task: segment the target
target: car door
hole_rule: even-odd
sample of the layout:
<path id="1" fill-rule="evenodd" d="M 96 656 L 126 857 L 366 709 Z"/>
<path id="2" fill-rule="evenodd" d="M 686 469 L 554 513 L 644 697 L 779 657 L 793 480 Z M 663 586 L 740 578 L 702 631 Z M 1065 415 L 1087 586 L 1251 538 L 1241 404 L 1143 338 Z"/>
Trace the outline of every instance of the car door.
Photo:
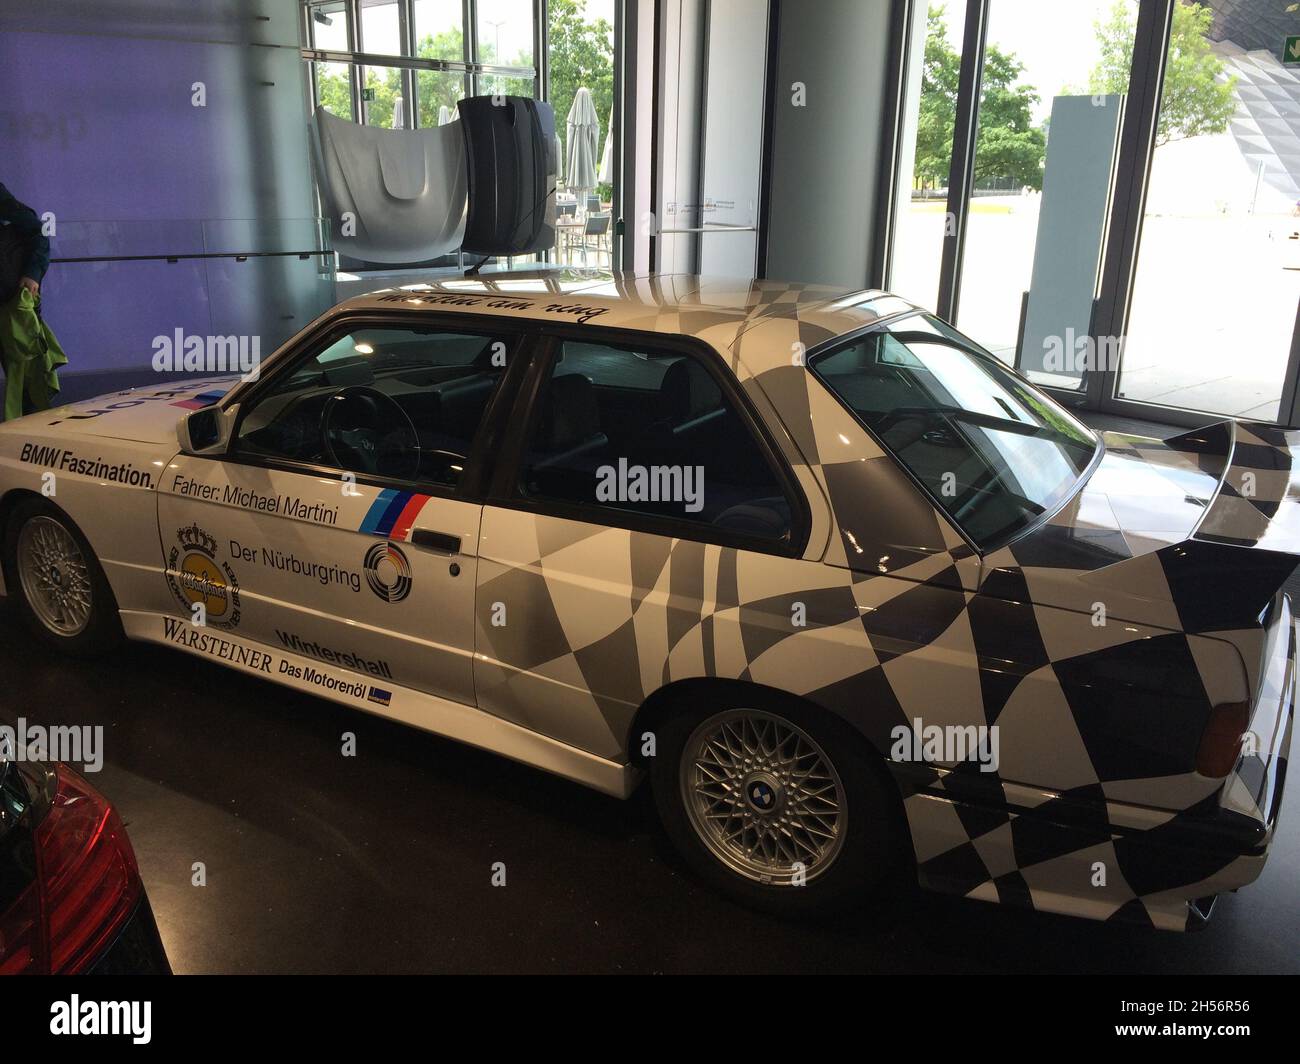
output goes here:
<path id="1" fill-rule="evenodd" d="M 414 317 L 349 320 L 330 326 L 242 399 L 228 453 L 217 457 L 180 455 L 172 462 L 160 484 L 158 515 L 166 572 L 178 614 L 274 647 L 370 678 L 368 699 L 384 706 L 394 684 L 473 704 L 473 605 L 481 506 L 470 489 L 486 447 L 485 427 L 521 335 L 514 329 L 433 320 L 423 313 Z"/>
<path id="2" fill-rule="evenodd" d="M 533 397 L 527 419 L 519 414 L 485 507 L 480 541 L 475 678 L 479 708 L 602 758 L 621 760 L 632 715 L 645 697 L 671 680 L 707 674 L 749 679 L 770 668 L 792 686 L 797 682 L 777 645 L 799 610 L 782 592 L 818 588 L 828 579 L 826 567 L 799 557 L 807 537 L 806 504 L 746 404 L 722 376 L 717 356 L 667 337 L 621 338 L 607 329 L 556 334 L 520 391 Z M 830 629 L 817 635 L 826 648 L 838 640 L 862 639 L 861 626 L 845 635 Z"/>

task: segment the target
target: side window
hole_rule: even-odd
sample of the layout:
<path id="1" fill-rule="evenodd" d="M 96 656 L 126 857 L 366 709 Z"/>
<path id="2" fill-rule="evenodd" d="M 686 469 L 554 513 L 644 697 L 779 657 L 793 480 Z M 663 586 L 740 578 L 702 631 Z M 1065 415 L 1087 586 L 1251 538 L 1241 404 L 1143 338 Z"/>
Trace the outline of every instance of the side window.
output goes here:
<path id="1" fill-rule="evenodd" d="M 490 399 L 504 373 L 511 336 L 453 332 L 438 328 L 364 326 L 334 337 L 269 385 L 242 419 L 234 449 L 241 454 L 293 460 L 363 474 L 454 486 L 464 467 Z"/>
<path id="2" fill-rule="evenodd" d="M 564 341 L 543 385 L 521 464 L 519 489 L 526 497 L 626 511 L 690 522 L 721 531 L 778 541 L 791 534 L 791 507 L 785 491 L 744 419 L 701 361 L 695 356 Z"/>

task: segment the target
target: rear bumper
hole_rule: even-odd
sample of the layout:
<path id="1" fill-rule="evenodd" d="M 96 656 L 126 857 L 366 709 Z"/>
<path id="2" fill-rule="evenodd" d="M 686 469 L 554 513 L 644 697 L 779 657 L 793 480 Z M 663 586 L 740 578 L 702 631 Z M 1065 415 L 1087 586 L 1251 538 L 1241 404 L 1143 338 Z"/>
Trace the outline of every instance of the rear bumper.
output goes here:
<path id="1" fill-rule="evenodd" d="M 112 944 L 99 959 L 89 973 L 95 975 L 168 975 L 172 972 L 147 895 L 142 894 L 140 902 Z"/>
<path id="2" fill-rule="evenodd" d="M 1270 623 L 1271 644 L 1242 755 L 1218 792 L 1187 809 L 1172 811 L 1104 800 L 1094 789 L 1062 794 L 970 774 L 929 768 L 923 777 L 900 778 L 921 886 L 946 893 L 1098 920 L 1128 922 L 1168 930 L 1195 930 L 1206 923 L 1215 895 L 1247 885 L 1260 876 L 1275 832 L 1283 796 L 1297 691 L 1297 634 L 1288 606 L 1282 601 Z"/>
<path id="3" fill-rule="evenodd" d="M 1300 641 L 1288 596 L 1280 593 L 1273 603 L 1267 627 L 1268 636 L 1259 679 L 1259 689 L 1244 742 L 1243 753 L 1220 794 L 1218 820 L 1246 846 L 1265 852 L 1274 834 L 1283 795 L 1300 675 L 1296 660 Z"/>
<path id="4" fill-rule="evenodd" d="M 1119 819 L 1153 812 L 1135 807 L 1117 810 L 1111 802 L 1097 808 L 1095 826 L 1053 820 L 1050 809 L 996 808 L 926 793 L 912 794 L 904 802 L 916 848 L 918 880 L 926 888 L 975 899 L 1098 920 L 1125 922 L 1169 930 L 1193 930 L 1205 923 L 1213 896 L 1249 884 L 1261 873 L 1267 852 L 1241 853 L 1216 847 L 1221 840 L 1215 832 L 1206 833 L 1199 848 L 1192 841 L 1197 833 L 1180 823 L 1181 815 L 1160 814 L 1165 820 L 1145 831 L 1117 827 L 1105 821 L 1108 815 Z M 1050 808 L 1057 799 L 1049 797 L 1044 804 Z"/>

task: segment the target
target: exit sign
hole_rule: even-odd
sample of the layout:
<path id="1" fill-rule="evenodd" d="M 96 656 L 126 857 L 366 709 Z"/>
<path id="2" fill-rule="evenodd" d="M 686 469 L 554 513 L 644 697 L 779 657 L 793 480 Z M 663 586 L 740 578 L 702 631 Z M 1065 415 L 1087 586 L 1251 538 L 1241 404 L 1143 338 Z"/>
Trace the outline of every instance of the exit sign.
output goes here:
<path id="1" fill-rule="evenodd" d="M 1283 65 L 1300 65 L 1300 35 L 1290 35 L 1285 38 L 1282 59 Z"/>

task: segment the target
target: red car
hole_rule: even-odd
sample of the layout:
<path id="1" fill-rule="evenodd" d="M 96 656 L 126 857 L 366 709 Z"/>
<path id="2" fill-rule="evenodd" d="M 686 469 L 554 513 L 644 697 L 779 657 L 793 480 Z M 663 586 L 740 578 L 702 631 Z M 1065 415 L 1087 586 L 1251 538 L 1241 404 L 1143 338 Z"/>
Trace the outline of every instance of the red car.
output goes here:
<path id="1" fill-rule="evenodd" d="M 113 806 L 70 767 L 0 759 L 0 974 L 170 974 L 170 968 L 123 824 Z"/>

